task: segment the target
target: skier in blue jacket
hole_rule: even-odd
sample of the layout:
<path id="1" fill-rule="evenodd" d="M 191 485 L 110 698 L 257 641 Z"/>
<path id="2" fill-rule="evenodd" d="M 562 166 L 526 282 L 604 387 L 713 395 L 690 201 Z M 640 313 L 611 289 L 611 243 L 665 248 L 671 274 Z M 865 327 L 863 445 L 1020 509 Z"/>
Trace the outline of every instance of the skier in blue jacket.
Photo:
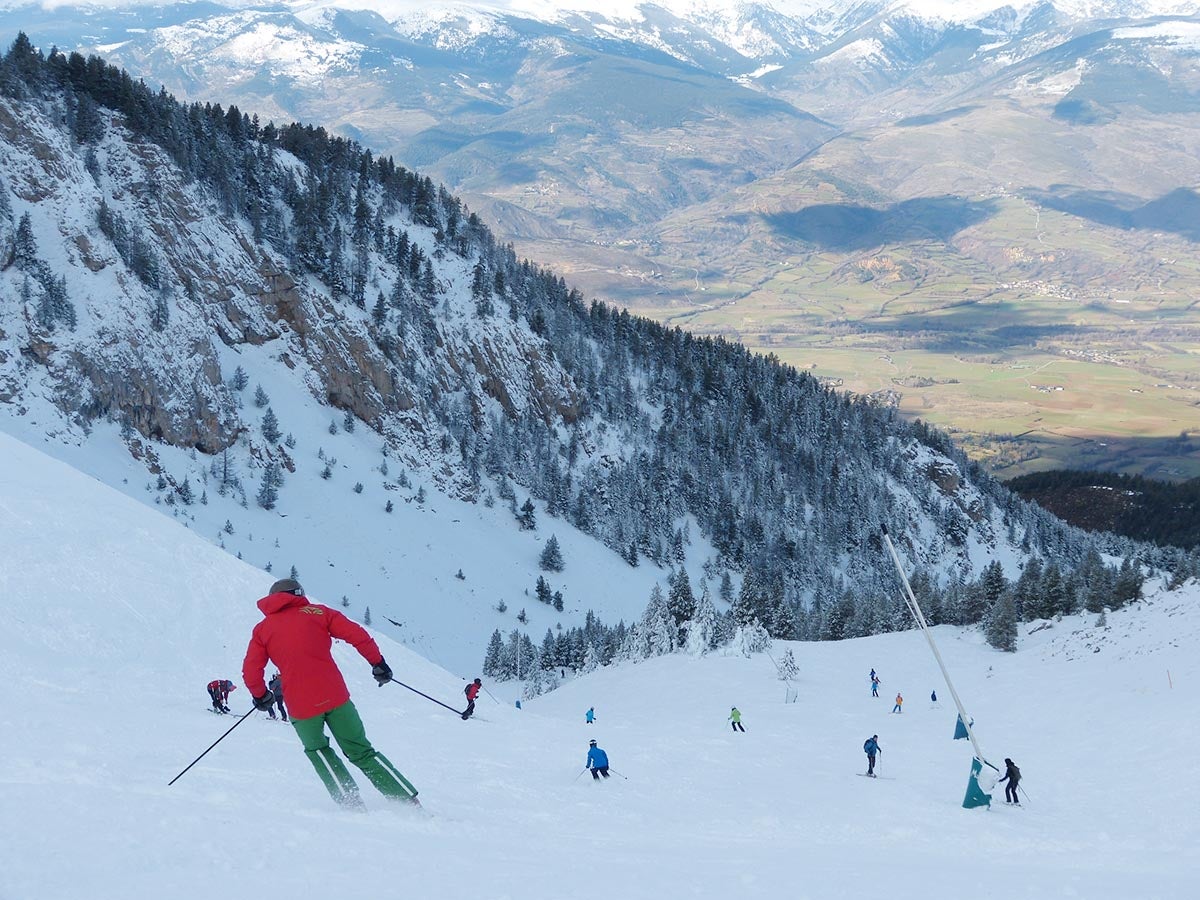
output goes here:
<path id="1" fill-rule="evenodd" d="M 591 769 L 593 779 L 598 781 L 602 775 L 605 779 L 609 777 L 609 765 L 607 755 L 602 749 L 597 746 L 597 742 L 594 739 L 589 742 L 589 749 L 586 760 L 585 767 Z"/>
<path id="2" fill-rule="evenodd" d="M 882 751 L 878 743 L 878 735 L 873 735 L 865 741 L 863 749 L 867 756 L 869 764 L 868 772 L 866 774 L 870 777 L 876 777 L 874 771 L 877 754 L 881 755 Z"/>

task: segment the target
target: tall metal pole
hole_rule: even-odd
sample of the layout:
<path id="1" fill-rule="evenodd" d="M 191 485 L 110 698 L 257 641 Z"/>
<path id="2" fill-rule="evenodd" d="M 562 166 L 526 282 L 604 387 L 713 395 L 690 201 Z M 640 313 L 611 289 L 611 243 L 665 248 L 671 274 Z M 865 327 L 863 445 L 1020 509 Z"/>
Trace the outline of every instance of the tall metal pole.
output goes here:
<path id="1" fill-rule="evenodd" d="M 891 541 L 886 525 L 881 525 L 881 531 L 897 569 L 905 591 L 905 601 L 917 622 L 929 645 L 956 706 L 959 716 L 973 747 L 976 757 L 983 762 L 987 761 L 980 748 L 962 703 L 952 682 L 940 653 L 933 639 L 926 621 L 913 592 L 897 553 Z"/>

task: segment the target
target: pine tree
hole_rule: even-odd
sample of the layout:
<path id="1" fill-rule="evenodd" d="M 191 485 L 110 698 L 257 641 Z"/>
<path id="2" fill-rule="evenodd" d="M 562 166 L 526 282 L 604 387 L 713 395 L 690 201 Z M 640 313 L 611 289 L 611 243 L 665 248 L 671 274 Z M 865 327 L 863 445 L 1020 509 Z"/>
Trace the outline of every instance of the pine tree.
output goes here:
<path id="1" fill-rule="evenodd" d="M 997 649 L 1013 653 L 1017 648 L 1018 625 L 1013 594 L 1006 589 L 997 598 L 988 615 L 985 625 L 985 633 L 989 644 Z"/>
<path id="2" fill-rule="evenodd" d="M 278 499 L 278 488 L 283 479 L 278 463 L 271 462 L 265 468 L 259 492 L 256 496 L 256 500 L 259 506 L 267 510 L 274 509 Z"/>
<path id="3" fill-rule="evenodd" d="M 669 611 L 677 629 L 677 645 L 682 645 L 686 638 L 684 626 L 695 617 L 696 604 L 686 569 L 681 568 L 671 581 L 669 589 L 667 602 Z"/>
<path id="4" fill-rule="evenodd" d="M 1140 566 L 1127 556 L 1123 561 L 1114 583 L 1112 608 L 1118 609 L 1129 603 L 1141 599 L 1144 577 Z"/>
<path id="5" fill-rule="evenodd" d="M 733 599 L 733 592 L 731 576 L 728 571 L 724 571 L 721 578 L 719 591 L 719 595 L 722 600 L 727 603 L 731 603 Z"/>
<path id="6" fill-rule="evenodd" d="M 539 567 L 546 571 L 557 572 L 561 572 L 564 567 L 564 563 L 560 548 L 556 537 L 553 533 L 547 541 L 539 558 Z"/>
<path id="7" fill-rule="evenodd" d="M 799 669 L 794 657 L 792 650 L 788 647 L 785 651 L 778 665 L 778 675 L 780 680 L 789 681 L 793 680 L 798 677 Z"/>
<path id="8" fill-rule="evenodd" d="M 258 408 L 266 407 L 270 401 L 268 396 L 261 384 L 256 387 L 254 398 L 254 405 Z"/>
<path id="9" fill-rule="evenodd" d="M 19 270 L 28 273 L 34 273 L 38 268 L 38 250 L 36 240 L 33 233 L 30 214 L 26 211 L 20 219 L 14 240 L 13 250 L 14 254 L 13 260 Z"/>
<path id="10" fill-rule="evenodd" d="M 235 369 L 230 382 L 233 389 L 239 392 L 243 390 L 248 384 L 249 379 L 247 374 L 240 364 Z"/>
<path id="11" fill-rule="evenodd" d="M 364 610 L 363 621 L 363 625 L 370 627 L 372 623 L 372 619 L 370 609 L 368 605 Z"/>
<path id="12" fill-rule="evenodd" d="M 765 628 L 758 621 L 754 621 L 749 624 L 738 626 L 730 645 L 741 655 L 748 658 L 755 653 L 768 651 L 771 646 L 771 639 Z"/>
<path id="13" fill-rule="evenodd" d="M 678 630 L 667 606 L 667 602 L 659 585 L 655 584 L 640 623 L 646 644 L 647 656 L 656 656 L 668 654 L 674 651 L 678 645 Z"/>
<path id="14" fill-rule="evenodd" d="M 706 581 L 700 597 L 696 602 L 691 619 L 684 627 L 685 637 L 683 647 L 689 655 L 699 656 L 715 648 L 716 644 L 718 614 L 713 604 Z"/>
<path id="15" fill-rule="evenodd" d="M 481 670 L 483 675 L 496 680 L 502 680 L 504 675 L 503 668 L 503 658 L 504 650 L 503 639 L 499 629 L 495 629 L 487 646 Z"/>
<path id="16" fill-rule="evenodd" d="M 517 521 L 522 530 L 534 530 L 536 527 L 536 518 L 535 509 L 531 498 L 527 498 L 525 502 L 520 509 L 520 513 L 517 517 Z"/>
<path id="17" fill-rule="evenodd" d="M 276 416 L 273 411 L 272 407 L 268 406 L 264 414 L 261 425 L 261 431 L 264 438 L 268 443 L 274 444 L 279 441 L 281 434 Z"/>

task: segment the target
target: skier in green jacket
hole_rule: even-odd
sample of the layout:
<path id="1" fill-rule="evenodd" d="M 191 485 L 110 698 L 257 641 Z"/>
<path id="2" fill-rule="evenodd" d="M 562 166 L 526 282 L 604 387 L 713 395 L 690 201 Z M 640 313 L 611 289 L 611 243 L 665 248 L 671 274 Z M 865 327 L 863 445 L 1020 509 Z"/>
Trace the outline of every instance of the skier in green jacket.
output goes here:
<path id="1" fill-rule="evenodd" d="M 745 730 L 741 723 L 741 713 L 736 707 L 732 707 L 729 719 L 732 731 L 740 731 L 744 733 Z"/>

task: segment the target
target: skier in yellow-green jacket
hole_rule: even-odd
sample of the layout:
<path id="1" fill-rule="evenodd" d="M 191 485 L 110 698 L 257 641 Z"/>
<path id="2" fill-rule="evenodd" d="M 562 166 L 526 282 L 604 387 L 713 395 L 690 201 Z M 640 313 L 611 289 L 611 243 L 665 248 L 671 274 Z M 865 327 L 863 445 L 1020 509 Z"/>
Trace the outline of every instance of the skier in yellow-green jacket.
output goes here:
<path id="1" fill-rule="evenodd" d="M 737 731 L 745 732 L 745 730 L 741 723 L 741 713 L 736 707 L 732 707 L 730 715 L 728 719 L 730 722 L 732 730 Z"/>

